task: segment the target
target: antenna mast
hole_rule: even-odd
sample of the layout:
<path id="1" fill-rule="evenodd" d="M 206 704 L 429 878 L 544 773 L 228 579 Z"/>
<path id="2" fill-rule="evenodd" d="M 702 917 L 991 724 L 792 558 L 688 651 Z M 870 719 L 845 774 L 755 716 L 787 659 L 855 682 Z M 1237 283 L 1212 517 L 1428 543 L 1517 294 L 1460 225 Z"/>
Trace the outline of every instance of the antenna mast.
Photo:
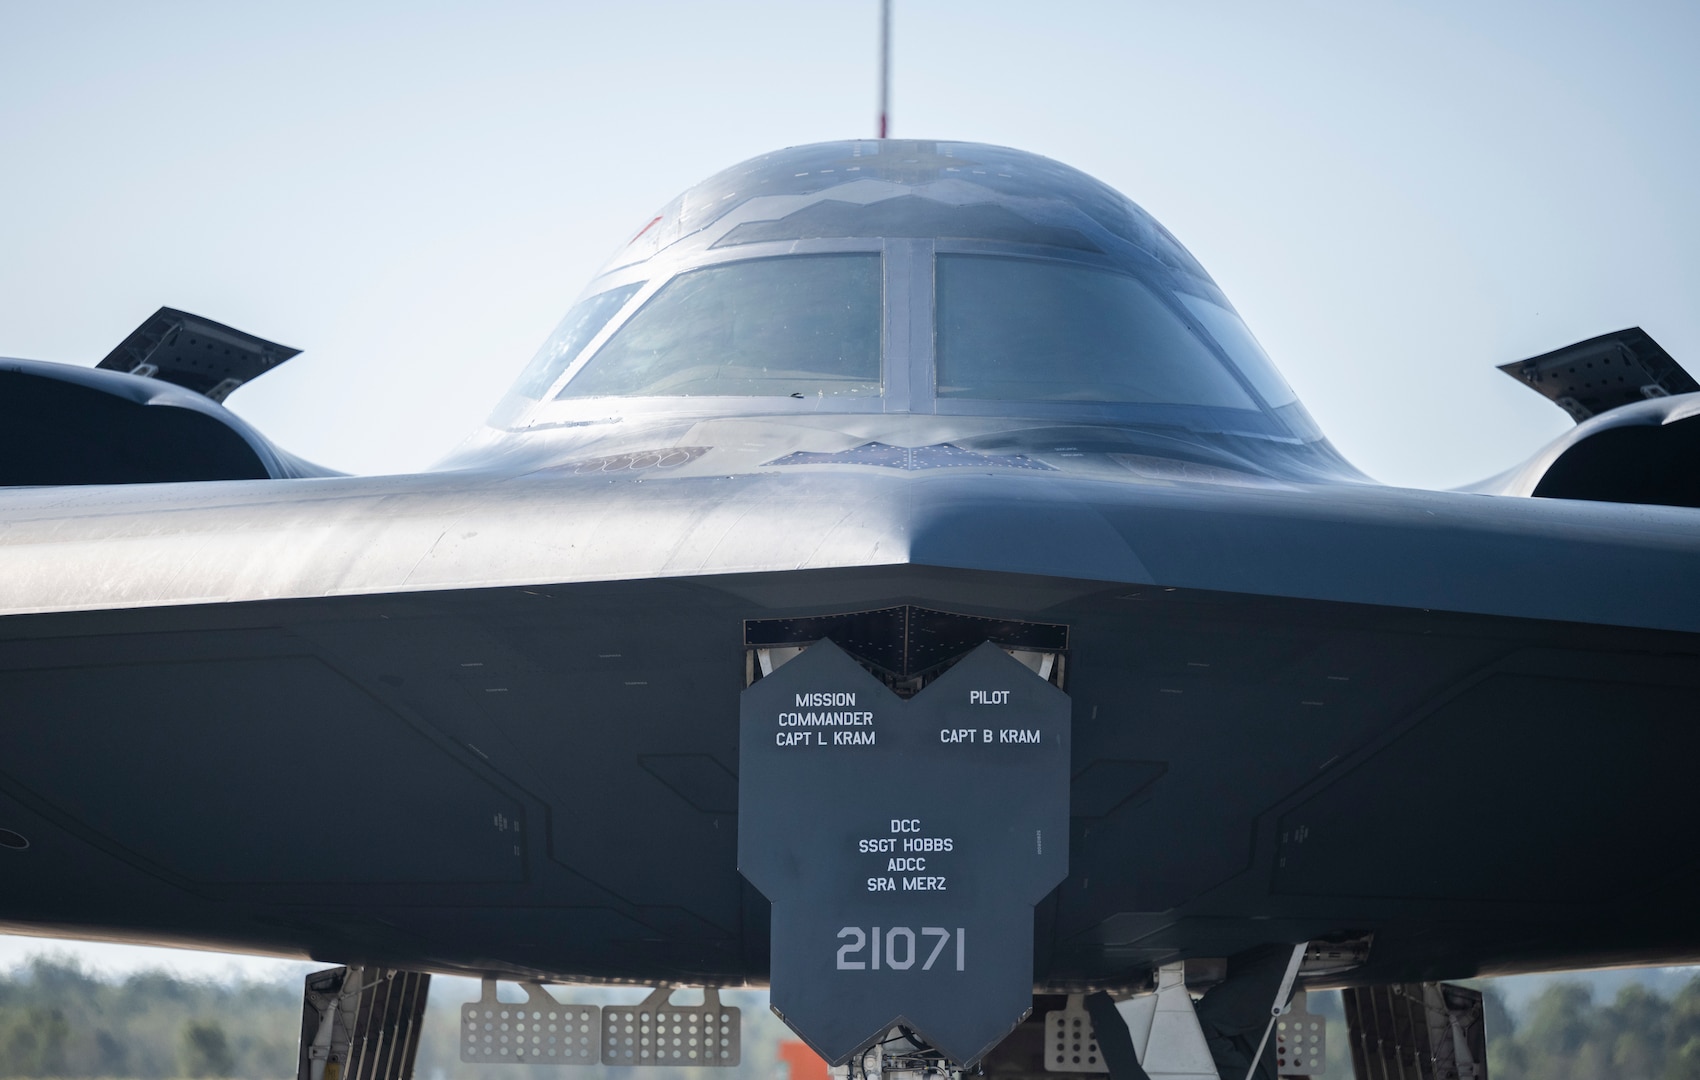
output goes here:
<path id="1" fill-rule="evenodd" d="M 879 105 L 877 129 L 877 138 L 884 139 L 888 137 L 889 94 L 890 78 L 890 28 L 891 0 L 880 0 L 881 4 Z"/>

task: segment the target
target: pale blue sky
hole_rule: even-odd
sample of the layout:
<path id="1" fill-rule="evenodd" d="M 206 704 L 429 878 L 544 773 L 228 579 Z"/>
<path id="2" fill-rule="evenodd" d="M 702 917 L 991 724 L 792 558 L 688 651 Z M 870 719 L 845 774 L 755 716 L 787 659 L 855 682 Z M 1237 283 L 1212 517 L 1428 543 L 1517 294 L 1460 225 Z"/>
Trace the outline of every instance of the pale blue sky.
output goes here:
<path id="1" fill-rule="evenodd" d="M 872 132 L 877 2 L 154 4 L 0 1 L 0 354 L 92 364 L 159 304 L 177 305 L 308 350 L 232 399 L 231 405 L 290 450 L 353 471 L 406 471 L 434 461 L 476 424 L 603 258 L 676 192 L 732 162 L 778 146 Z M 1493 370 L 1493 365 L 1635 323 L 1700 371 L 1700 213 L 1696 207 L 1700 6 L 1689 3 L 1444 2 L 1122 3 L 896 0 L 894 135 L 988 140 L 1044 153 L 1099 175 L 1156 214 L 1211 269 L 1343 452 L 1387 482 L 1449 487 L 1511 466 L 1569 425 L 1562 413 Z"/>

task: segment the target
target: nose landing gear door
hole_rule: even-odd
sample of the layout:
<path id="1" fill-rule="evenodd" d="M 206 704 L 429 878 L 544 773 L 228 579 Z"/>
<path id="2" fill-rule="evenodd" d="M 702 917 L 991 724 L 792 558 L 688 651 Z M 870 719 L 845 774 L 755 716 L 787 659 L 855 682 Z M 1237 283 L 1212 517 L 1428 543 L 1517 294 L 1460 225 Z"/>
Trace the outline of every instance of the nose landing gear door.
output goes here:
<path id="1" fill-rule="evenodd" d="M 1067 875 L 1071 704 L 1066 694 L 993 644 L 983 644 L 907 701 L 900 698 L 833 643 L 823 640 L 744 691 L 741 706 L 739 870 L 773 903 L 771 997 L 774 1008 L 827 1061 L 840 1065 L 898 1023 L 911 1028 L 958 1065 L 972 1065 L 1022 1019 L 1032 1001 L 1033 907 Z"/>

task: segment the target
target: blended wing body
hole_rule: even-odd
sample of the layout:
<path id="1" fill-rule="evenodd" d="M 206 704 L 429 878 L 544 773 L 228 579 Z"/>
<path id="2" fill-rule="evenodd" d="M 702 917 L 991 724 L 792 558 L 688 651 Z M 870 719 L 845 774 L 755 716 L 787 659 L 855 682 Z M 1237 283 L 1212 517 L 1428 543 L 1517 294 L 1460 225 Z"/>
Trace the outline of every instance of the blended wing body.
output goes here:
<path id="1" fill-rule="evenodd" d="M 1067 691 L 1073 710 L 1068 877 L 1034 912 L 1037 987 L 1131 986 L 1171 959 L 1236 956 L 1276 942 L 1374 939 L 1353 979 L 1380 982 L 1700 956 L 1689 764 L 1700 750 L 1700 511 L 1687 506 L 1388 489 L 1366 481 L 1329 447 L 1206 274 L 1161 227 L 1112 190 L 1052 161 L 971 143 L 830 143 L 772 154 L 713 178 L 670 205 L 596 280 L 479 435 L 441 470 L 419 475 L 18 488 L 0 494 L 0 827 L 29 846 L 0 852 L 0 923 L 39 931 L 204 944 L 472 974 L 762 984 L 770 971 L 768 903 L 737 872 L 739 695 L 772 657 L 760 627 L 812 624 L 900 688 L 939 669 L 881 659 L 919 646 L 855 637 L 883 611 L 973 645 L 1034 626 L 1067 628 L 1045 677 Z M 1646 403 L 1680 425 L 1691 397 Z"/>

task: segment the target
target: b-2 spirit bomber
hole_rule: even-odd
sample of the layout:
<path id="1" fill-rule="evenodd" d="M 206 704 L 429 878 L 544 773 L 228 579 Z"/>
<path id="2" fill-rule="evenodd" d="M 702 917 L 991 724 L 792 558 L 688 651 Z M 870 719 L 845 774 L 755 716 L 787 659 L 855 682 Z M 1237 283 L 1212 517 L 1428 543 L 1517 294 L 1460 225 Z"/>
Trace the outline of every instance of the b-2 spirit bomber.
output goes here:
<path id="1" fill-rule="evenodd" d="M 307 981 L 302 1077 L 407 1077 L 429 971 L 488 980 L 461 1020 L 467 1061 L 727 1065 L 738 1061 L 738 1027 L 719 990 L 762 985 L 797 1035 L 848 1072 L 1241 1076 L 1315 1073 L 1321 1055 L 1304 989 L 1344 986 L 1360 1076 L 1401 1054 L 1440 1075 L 1483 1075 L 1479 998 L 1441 979 L 1700 956 L 1694 703 L 1700 696 L 1700 387 L 1642 331 L 1627 329 L 1505 367 L 1579 421 L 1521 468 L 1459 493 L 1380 487 L 1337 454 L 1206 271 L 1150 216 L 1110 187 L 1052 160 L 990 145 L 884 139 L 793 147 L 727 169 L 669 203 L 598 274 L 481 429 L 437 469 L 407 476 L 338 476 L 276 448 L 220 402 L 295 351 L 182 311 L 162 309 L 94 369 L 17 359 L 0 369 L 0 923 L 32 932 L 312 957 L 342 965 Z M 541 984 L 599 982 L 655 988 L 632 1006 L 568 1004 Z M 525 984 L 526 1004 L 502 1004 L 496 979 Z M 704 987 L 703 1005 L 673 1004 L 674 987 Z"/>

